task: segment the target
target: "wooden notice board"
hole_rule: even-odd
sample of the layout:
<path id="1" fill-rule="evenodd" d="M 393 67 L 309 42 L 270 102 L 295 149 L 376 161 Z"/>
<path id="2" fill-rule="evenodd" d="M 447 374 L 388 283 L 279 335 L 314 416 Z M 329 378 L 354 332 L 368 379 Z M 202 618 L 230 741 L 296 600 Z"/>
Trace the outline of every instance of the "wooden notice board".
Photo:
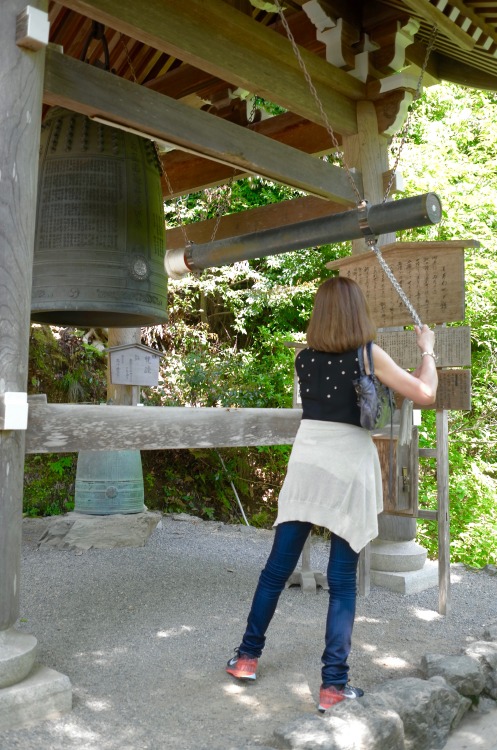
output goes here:
<path id="1" fill-rule="evenodd" d="M 475 240 L 445 242 L 393 243 L 382 248 L 382 255 L 423 322 L 428 324 L 460 321 L 464 320 L 465 310 L 464 279 L 464 248 L 480 246 Z M 412 324 L 412 317 L 380 265 L 373 250 L 325 264 L 327 268 L 334 270 L 357 281 L 365 293 L 376 326 L 386 327 Z"/>
<path id="2" fill-rule="evenodd" d="M 456 367 L 465 367 L 471 365 L 471 332 L 470 326 L 452 327 L 435 326 L 435 347 L 437 355 L 437 368 Z M 416 337 L 413 330 L 403 331 L 377 331 L 376 343 L 388 353 L 401 368 L 408 369 L 414 369 L 420 364 L 420 350 L 416 343 Z"/>

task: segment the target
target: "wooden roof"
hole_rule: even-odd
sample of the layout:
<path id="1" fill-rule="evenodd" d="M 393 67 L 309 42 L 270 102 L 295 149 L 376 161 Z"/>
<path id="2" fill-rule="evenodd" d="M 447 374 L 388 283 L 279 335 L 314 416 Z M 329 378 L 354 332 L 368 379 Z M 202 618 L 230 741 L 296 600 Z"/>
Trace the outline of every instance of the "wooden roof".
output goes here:
<path id="1" fill-rule="evenodd" d="M 346 205 L 355 202 L 337 167 L 330 184 L 317 166 L 320 162 L 304 155 L 329 153 L 334 148 L 319 109 L 300 68 L 273 0 L 146 0 L 67 0 L 49 3 L 50 42 L 63 47 L 63 57 L 54 47 L 48 51 L 44 103 L 57 104 L 139 130 L 171 145 L 163 159 L 170 185 L 164 182 L 164 195 L 178 195 L 227 181 L 234 174 L 257 173 L 299 188 L 310 194 Z M 439 29 L 426 70 L 424 84 L 444 80 L 497 91 L 497 0 L 284 0 L 284 12 L 310 76 L 338 141 L 357 132 L 356 104 L 364 98 L 375 102 L 380 132 L 390 135 L 401 126 L 404 105 L 411 102 L 434 24 Z M 266 120 L 250 106 L 254 94 L 281 106 L 287 112 Z M 104 48 L 95 33 L 94 21 L 104 25 L 111 73 L 97 67 L 105 67 Z M 81 57 L 93 65 L 82 67 Z"/>

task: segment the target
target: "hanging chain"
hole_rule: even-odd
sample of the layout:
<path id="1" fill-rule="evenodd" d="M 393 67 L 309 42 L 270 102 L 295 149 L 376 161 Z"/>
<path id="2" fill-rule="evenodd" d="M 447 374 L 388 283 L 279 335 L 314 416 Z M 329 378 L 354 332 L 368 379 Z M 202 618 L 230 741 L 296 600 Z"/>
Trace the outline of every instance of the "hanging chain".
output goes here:
<path id="1" fill-rule="evenodd" d="M 138 81 L 134 67 L 131 58 L 128 48 L 124 39 L 123 34 L 120 34 L 119 40 L 124 48 L 127 62 L 132 76 L 132 80 L 134 83 L 138 83 Z"/>
<path id="2" fill-rule="evenodd" d="M 222 216 L 223 216 L 229 207 L 232 194 L 232 188 L 237 169 L 234 169 L 231 177 L 226 186 L 226 190 L 224 193 L 220 193 L 216 213 L 216 222 L 211 237 L 210 242 L 213 242 L 216 236 Z"/>
<path id="3" fill-rule="evenodd" d="M 192 243 L 189 239 L 186 230 L 186 226 L 181 215 L 179 204 L 179 197 L 175 199 L 173 195 L 173 191 L 172 186 L 167 172 L 163 164 L 163 175 L 166 182 L 175 211 L 178 224 L 183 235 L 185 247 L 189 247 Z"/>
<path id="4" fill-rule="evenodd" d="M 397 280 L 392 270 L 385 260 L 376 241 L 374 241 L 374 245 L 372 242 L 367 242 L 371 249 L 375 254 L 383 270 L 397 293 L 408 310 L 415 324 L 421 328 L 422 324 L 421 320 L 416 310 Z"/>
<path id="5" fill-rule="evenodd" d="M 252 101 L 252 105 L 250 113 L 247 119 L 249 125 L 254 123 L 256 113 L 258 109 L 257 104 L 257 98 L 254 94 Z"/>
<path id="6" fill-rule="evenodd" d="M 390 267 L 385 260 L 375 238 L 367 243 L 375 254 L 380 265 L 397 293 L 409 312 L 415 324 L 421 328 L 422 324 L 420 317 L 413 305 L 405 293 Z M 413 112 L 413 108 L 411 106 L 402 130 L 399 144 L 397 149 L 396 156 L 389 180 L 382 203 L 386 202 L 390 194 L 400 160 L 401 155 L 409 134 Z M 420 96 L 422 83 L 431 53 L 434 47 L 438 32 L 438 28 L 433 26 L 418 80 L 416 89 L 412 103 L 416 102 Z"/>
<path id="7" fill-rule="evenodd" d="M 181 215 L 179 204 L 179 200 L 173 198 L 173 189 L 169 177 L 162 161 L 158 145 L 153 139 L 152 141 L 158 160 L 161 176 L 163 176 L 174 204 L 178 224 L 184 237 L 185 247 L 190 247 L 193 243 L 189 239 L 186 230 L 186 226 Z M 223 214 L 226 210 L 230 201 L 232 186 L 236 172 L 235 168 L 227 186 L 227 190 L 225 195 L 220 194 L 219 203 L 216 212 L 216 221 L 210 241 L 214 241 Z M 125 52 L 128 65 L 131 72 L 132 79 L 134 83 L 138 83 L 138 81 L 128 48 L 121 33 L 120 40 Z M 254 102 L 250 116 L 250 122 L 256 112 L 255 96 Z"/>
<path id="8" fill-rule="evenodd" d="M 367 210 L 367 203 L 360 194 L 344 156 L 313 83 L 294 37 L 285 16 L 279 0 L 274 0 L 277 9 L 288 38 L 291 44 L 296 58 L 303 72 L 309 88 L 321 114 L 323 121 L 335 148 L 340 162 L 346 173 L 357 199 L 360 213 Z M 415 324 L 420 327 L 422 326 L 421 319 L 396 278 L 392 270 L 385 260 L 377 243 L 377 237 L 365 237 L 368 245 L 375 254 L 381 267 L 409 312 Z M 402 131 L 402 135 L 396 155 L 395 161 L 382 203 L 387 201 L 393 184 L 403 148 L 406 142 L 412 118 L 412 108 L 410 110 Z M 434 46 L 438 31 L 437 27 L 433 26 L 425 57 L 419 76 L 413 102 L 419 98 L 423 79 L 428 63 L 429 58 Z"/>
<path id="9" fill-rule="evenodd" d="M 345 161 L 344 154 L 337 139 L 311 78 L 289 25 L 279 0 L 275 0 L 275 4 L 277 8 L 288 38 L 291 44 L 296 58 L 307 82 L 308 86 L 318 108 L 327 131 L 336 150 L 336 155 L 340 163 L 347 175 L 353 191 L 360 203 L 363 199 L 358 189 L 350 169 Z"/>
<path id="10" fill-rule="evenodd" d="M 214 228 L 209 241 L 213 242 L 217 234 L 221 219 L 229 206 L 232 193 L 232 187 L 237 170 L 234 168 L 233 173 L 228 182 L 224 193 L 220 192 L 216 211 Z M 185 247 L 190 247 L 193 243 L 188 237 L 185 224 L 181 215 L 178 198 L 174 199 L 172 186 L 166 170 L 163 165 L 163 173 L 171 198 L 174 202 L 174 206 L 178 223 L 184 237 Z"/>
<path id="11" fill-rule="evenodd" d="M 438 33 L 438 28 L 433 26 L 431 32 L 424 59 L 418 79 L 417 85 L 409 111 L 401 132 L 399 144 L 397 150 L 393 168 L 392 168 L 389 182 L 385 191 L 382 203 L 385 203 L 389 196 L 393 185 L 403 149 L 407 139 L 410 129 L 413 112 L 412 105 L 418 100 L 420 96 L 423 78 L 426 70 L 431 53 L 433 50 Z"/>

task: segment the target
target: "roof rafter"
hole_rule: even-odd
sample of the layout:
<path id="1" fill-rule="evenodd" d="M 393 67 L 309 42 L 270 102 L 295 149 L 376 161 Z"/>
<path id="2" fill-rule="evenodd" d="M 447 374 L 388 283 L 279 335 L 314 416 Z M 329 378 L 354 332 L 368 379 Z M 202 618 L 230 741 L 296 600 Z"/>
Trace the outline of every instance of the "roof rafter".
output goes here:
<path id="1" fill-rule="evenodd" d="M 191 0 L 187 3 L 182 0 L 150 0 L 145 5 L 131 0 L 64 0 L 63 4 L 124 34 L 130 35 L 144 43 L 174 56 L 221 79 L 246 89 L 320 124 L 322 117 L 301 71 L 289 41 L 279 34 L 255 22 L 249 17 L 218 0 Z M 361 82 L 317 56 L 303 49 L 300 50 L 332 127 L 342 134 L 355 134 L 357 130 L 355 101 L 364 98 L 365 88 Z"/>

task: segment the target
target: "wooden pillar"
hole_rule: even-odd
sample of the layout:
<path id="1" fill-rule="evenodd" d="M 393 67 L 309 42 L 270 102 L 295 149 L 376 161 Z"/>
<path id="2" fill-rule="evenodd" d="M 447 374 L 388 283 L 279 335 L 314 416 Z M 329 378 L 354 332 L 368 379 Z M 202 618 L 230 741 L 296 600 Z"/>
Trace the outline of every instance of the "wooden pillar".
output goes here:
<path id="1" fill-rule="evenodd" d="M 344 158 L 350 167 L 357 167 L 362 173 L 364 197 L 371 204 L 383 203 L 384 197 L 384 182 L 383 175 L 388 172 L 388 139 L 378 132 L 378 123 L 376 111 L 373 102 L 363 101 L 357 103 L 357 112 L 358 134 L 343 139 Z M 377 541 L 411 543 L 410 555 L 423 556 L 423 550 L 414 541 L 416 534 L 416 520 L 382 513 L 378 518 L 379 531 Z M 368 548 L 361 553 L 359 568 L 359 592 L 366 596 L 369 592 L 370 580 L 369 575 L 372 553 L 372 549 Z M 352 255 L 369 251 L 365 240 L 354 240 L 352 244 Z M 378 241 L 379 246 L 395 241 L 395 232 L 379 236 Z M 392 572 L 396 572 L 397 568 L 394 555 L 392 555 Z M 403 562 L 397 570 L 405 570 Z"/>
<path id="2" fill-rule="evenodd" d="M 384 195 L 383 176 L 389 169 L 388 160 L 388 139 L 378 132 L 378 123 L 376 111 L 374 104 L 368 101 L 360 101 L 357 105 L 357 117 L 358 131 L 357 135 L 347 137 L 343 139 L 344 158 L 348 166 L 358 168 L 362 174 L 364 197 L 370 204 L 382 203 Z M 352 254 L 364 252 L 368 249 L 365 240 L 352 240 Z M 378 244 L 381 246 L 395 241 L 395 233 L 389 233 L 378 237 Z"/>
<path id="3" fill-rule="evenodd" d="M 115 405 L 123 405 L 136 406 L 139 399 L 139 386 L 131 385 L 120 385 L 111 383 L 110 372 L 110 356 L 109 358 L 107 377 L 107 401 Z M 108 333 L 108 347 L 141 344 L 141 328 L 109 328 Z"/>
<path id="4" fill-rule="evenodd" d="M 26 0 L 3 0 L 1 8 L 0 40 L 0 293 L 2 322 L 0 328 L 0 394 L 7 392 L 27 392 L 27 380 L 32 274 L 39 143 L 41 127 L 43 76 L 45 55 L 43 49 L 35 52 L 16 46 L 16 17 L 26 6 Z M 22 502 L 25 444 L 25 433 L 21 430 L 0 430 L 0 632 L 11 628 L 19 616 L 20 569 L 22 530 Z M 31 5 L 46 10 L 46 2 L 32 0 Z"/>

